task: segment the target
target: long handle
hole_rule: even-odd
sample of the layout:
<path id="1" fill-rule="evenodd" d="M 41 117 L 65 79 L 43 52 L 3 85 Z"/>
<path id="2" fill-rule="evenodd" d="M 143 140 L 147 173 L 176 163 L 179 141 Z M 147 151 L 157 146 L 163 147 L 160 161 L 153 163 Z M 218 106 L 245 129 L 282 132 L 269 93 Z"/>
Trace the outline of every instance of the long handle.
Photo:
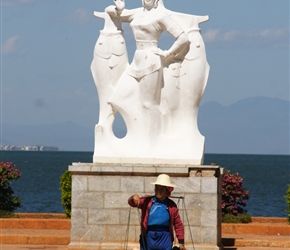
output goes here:
<path id="1" fill-rule="evenodd" d="M 146 248 L 144 236 L 142 232 L 142 227 L 141 229 L 141 236 L 144 250 L 146 250 Z M 140 227 L 142 222 L 141 219 L 140 210 L 137 208 L 138 216 L 140 223 Z"/>
<path id="2" fill-rule="evenodd" d="M 129 233 L 130 217 L 131 217 L 131 207 L 129 207 L 129 210 L 128 219 L 126 233 L 125 237 L 124 248 L 126 250 L 128 249 L 128 245 Z"/>

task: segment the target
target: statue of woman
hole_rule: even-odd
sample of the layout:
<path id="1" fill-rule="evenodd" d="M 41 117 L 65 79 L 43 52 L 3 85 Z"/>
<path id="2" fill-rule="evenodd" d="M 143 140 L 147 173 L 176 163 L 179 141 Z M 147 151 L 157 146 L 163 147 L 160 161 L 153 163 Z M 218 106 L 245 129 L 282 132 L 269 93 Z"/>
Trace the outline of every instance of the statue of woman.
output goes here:
<path id="1" fill-rule="evenodd" d="M 100 104 L 100 118 L 95 130 L 95 141 L 94 162 L 105 160 L 107 162 L 122 162 L 123 158 L 132 161 L 171 163 L 175 161 L 193 164 L 201 164 L 203 159 L 204 138 L 199 132 L 197 125 L 197 119 L 198 107 L 206 85 L 209 68 L 206 60 L 205 49 L 198 24 L 207 20 L 207 16 L 203 17 L 173 12 L 165 8 L 162 0 L 142 0 L 143 7 L 129 10 L 124 8 L 124 0 L 114 0 L 116 6 L 109 6 L 104 13 L 96 13 L 94 15 L 105 18 L 105 26 L 96 44 L 92 70 L 99 94 Z M 129 65 L 121 27 L 123 22 L 129 22 L 136 42 L 136 50 L 132 61 Z M 112 131 L 112 125 L 118 111 L 126 123 L 127 133 L 125 137 L 120 139 L 115 137 Z M 176 39 L 167 51 L 158 48 L 158 40 L 165 30 Z"/>
<path id="2" fill-rule="evenodd" d="M 161 90 L 163 86 L 163 63 L 170 57 L 174 57 L 184 46 L 188 44 L 188 39 L 182 28 L 170 17 L 163 5 L 163 0 L 142 0 L 143 8 L 128 11 L 124 10 L 121 15 L 121 22 L 129 22 L 136 42 L 136 50 L 133 59 L 126 72 L 120 79 L 113 95 L 110 99 L 110 103 L 114 108 L 120 112 L 127 126 L 128 133 L 127 140 L 136 138 L 136 135 L 143 137 L 142 143 L 145 144 L 146 140 L 155 138 L 159 128 L 160 118 L 160 114 L 158 105 L 160 104 Z M 168 51 L 162 50 L 158 48 L 158 41 L 163 31 L 167 30 L 176 40 Z"/>

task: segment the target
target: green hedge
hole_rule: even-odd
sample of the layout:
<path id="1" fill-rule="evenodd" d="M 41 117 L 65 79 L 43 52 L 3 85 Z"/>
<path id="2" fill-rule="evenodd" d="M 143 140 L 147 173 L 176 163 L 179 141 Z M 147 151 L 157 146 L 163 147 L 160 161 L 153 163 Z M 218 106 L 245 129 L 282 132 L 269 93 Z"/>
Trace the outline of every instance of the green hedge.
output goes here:
<path id="1" fill-rule="evenodd" d="M 287 209 L 288 215 L 288 221 L 290 225 L 290 184 L 288 184 L 288 189 L 286 193 L 286 196 L 285 196 L 288 207 L 288 211 Z"/>
<path id="2" fill-rule="evenodd" d="M 60 178 L 61 179 L 60 183 L 62 196 L 61 198 L 63 209 L 64 207 L 64 212 L 68 218 L 71 218 L 71 191 L 72 179 L 72 175 L 67 169 Z"/>
<path id="3" fill-rule="evenodd" d="M 250 223 L 252 221 L 251 216 L 252 215 L 246 214 L 239 214 L 235 215 L 231 214 L 226 214 L 222 216 L 222 222 L 225 223 Z"/>

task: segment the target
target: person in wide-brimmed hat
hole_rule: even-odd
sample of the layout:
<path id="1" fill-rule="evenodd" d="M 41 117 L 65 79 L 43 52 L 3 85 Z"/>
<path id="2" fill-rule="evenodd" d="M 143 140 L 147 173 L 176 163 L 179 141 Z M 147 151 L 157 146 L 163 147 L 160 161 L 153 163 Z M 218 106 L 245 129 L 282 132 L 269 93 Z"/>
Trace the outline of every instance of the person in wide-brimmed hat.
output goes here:
<path id="1" fill-rule="evenodd" d="M 154 249 L 171 250 L 173 245 L 174 237 L 174 231 L 179 243 L 180 250 L 185 250 L 184 243 L 184 227 L 180 217 L 176 203 L 172 199 L 168 198 L 176 185 L 172 184 L 169 176 L 165 174 L 160 174 L 155 182 L 151 183 L 155 185 L 155 196 L 149 196 L 141 197 L 137 194 L 135 194 L 128 199 L 128 204 L 133 207 L 137 207 L 142 210 L 141 223 L 141 227 L 140 246 L 141 250 L 152 250 Z"/>

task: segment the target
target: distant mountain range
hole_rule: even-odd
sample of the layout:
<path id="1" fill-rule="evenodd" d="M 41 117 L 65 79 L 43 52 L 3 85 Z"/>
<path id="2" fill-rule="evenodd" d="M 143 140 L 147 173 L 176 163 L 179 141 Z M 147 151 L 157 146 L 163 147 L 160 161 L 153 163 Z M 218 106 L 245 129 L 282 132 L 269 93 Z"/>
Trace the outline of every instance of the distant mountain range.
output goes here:
<path id="1" fill-rule="evenodd" d="M 290 127 L 289 123 L 290 119 L 290 102 L 283 100 L 265 97 L 254 97 L 245 99 L 228 106 L 223 106 L 215 102 L 206 103 L 200 107 L 199 114 L 199 129 L 206 139 L 205 148 L 205 152 L 212 153 L 228 153 L 251 154 L 290 154 L 289 143 L 290 145 Z"/>
<path id="2" fill-rule="evenodd" d="M 201 106 L 199 110 L 199 127 L 200 131 L 205 137 L 205 153 L 248 154 L 290 154 L 289 144 L 290 144 L 289 124 L 290 118 L 289 114 L 290 102 L 283 100 L 265 97 L 254 97 L 245 99 L 228 106 L 223 106 L 216 102 L 208 102 Z M 57 146 L 60 150 L 71 151 L 93 151 L 94 139 L 94 128 L 89 129 L 72 122 L 66 122 L 58 124 L 32 125 L 31 126 L 2 124 L 1 141 L 3 145 L 36 145 Z M 124 134 L 124 131 L 116 131 L 116 133 Z"/>

